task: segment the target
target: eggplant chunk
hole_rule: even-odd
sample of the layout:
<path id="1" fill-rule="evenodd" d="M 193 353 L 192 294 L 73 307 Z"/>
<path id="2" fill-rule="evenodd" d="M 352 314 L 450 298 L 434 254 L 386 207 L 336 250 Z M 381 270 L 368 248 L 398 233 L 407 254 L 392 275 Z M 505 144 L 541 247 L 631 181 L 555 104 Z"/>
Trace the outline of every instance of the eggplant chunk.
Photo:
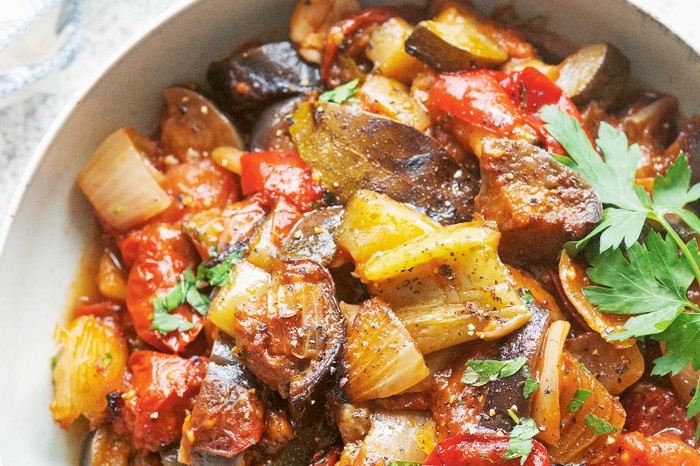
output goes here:
<path id="1" fill-rule="evenodd" d="M 335 289 L 332 278 L 326 269 L 311 260 L 295 261 L 278 261 L 273 269 L 271 284 L 267 292 L 240 304 L 235 311 L 234 337 L 246 364 L 259 379 L 289 401 L 290 413 L 295 420 L 301 419 L 307 407 L 316 403 L 317 388 L 323 385 L 337 359 L 345 337 L 345 324 L 335 296 Z"/>
<path id="2" fill-rule="evenodd" d="M 405 49 L 407 53 L 417 58 L 439 72 L 446 72 L 457 71 L 479 67 L 492 67 L 504 63 L 509 57 L 509 53 L 482 31 L 477 20 L 464 11 L 454 7 L 449 7 L 432 20 L 423 21 L 418 24 L 405 42 Z"/>
<path id="3" fill-rule="evenodd" d="M 222 332 L 215 342 L 205 378 L 195 402 L 191 417 L 187 423 L 184 435 L 189 447 L 190 465 L 195 466 L 233 462 L 236 456 L 259 441 L 263 434 L 265 405 L 256 393 L 254 377 L 244 366 L 233 357 L 234 342 Z"/>
<path id="4" fill-rule="evenodd" d="M 336 195 L 342 203 L 346 203 L 358 189 L 366 189 L 386 194 L 395 200 L 409 204 L 441 223 L 449 224 L 467 221 L 472 218 L 475 192 L 478 188 L 478 180 L 449 156 L 443 147 L 432 138 L 410 126 L 354 108 L 330 103 L 303 103 L 293 115 L 294 123 L 289 129 L 302 158 L 313 169 L 321 174 L 322 183 Z"/>
<path id="5" fill-rule="evenodd" d="M 584 46 L 575 53 L 567 57 L 559 66 L 559 77 L 556 82 L 577 105 L 583 105 L 593 100 L 602 102 L 608 105 L 614 102 L 625 86 L 628 80 L 630 72 L 630 63 L 626 56 L 617 48 L 611 44 L 605 43 L 598 43 Z"/>
<path id="6" fill-rule="evenodd" d="M 476 201 L 477 208 L 485 218 L 496 222 L 502 235 L 498 253 L 505 262 L 517 264 L 527 263 L 534 264 L 555 262 L 565 242 L 583 238 L 601 218 L 602 206 L 592 186 L 581 175 L 556 161 L 545 151 L 523 141 L 513 141 L 506 139 L 488 139 L 484 142 L 481 160 L 482 187 Z"/>
<path id="7" fill-rule="evenodd" d="M 513 426 L 513 421 L 507 413 L 507 408 L 516 407 L 515 411 L 519 417 L 530 417 L 531 405 L 531 399 L 526 399 L 523 393 L 523 389 L 526 378 L 521 371 L 509 377 L 501 378 L 489 384 L 485 405 L 479 425 L 491 430 L 511 431 Z M 530 310 L 534 311 L 533 316 L 525 326 L 512 333 L 501 341 L 499 347 L 499 360 L 508 360 L 523 357 L 527 358 L 527 366 L 531 374 L 535 374 L 538 361 L 546 332 L 551 322 L 551 316 L 548 310 L 534 303 L 529 306 Z M 487 414 L 494 412 L 493 416 Z"/>
<path id="8" fill-rule="evenodd" d="M 296 147 L 293 142 L 289 133 L 290 115 L 293 111 L 296 105 L 301 102 L 304 98 L 303 96 L 295 96 L 270 105 L 263 111 L 257 119 L 252 131 L 249 146 L 249 151 L 264 151 L 268 150 L 285 151 L 296 151 Z"/>
<path id="9" fill-rule="evenodd" d="M 329 207 L 308 212 L 294 227 L 286 239 L 282 247 L 282 257 L 287 260 L 311 260 L 327 268 L 336 254 L 337 248 L 335 237 L 344 213 L 344 209 L 340 207 Z"/>
<path id="10" fill-rule="evenodd" d="M 192 150 L 200 153 L 209 152 L 220 146 L 229 146 L 241 149 L 243 145 L 242 139 L 238 131 L 213 103 L 196 92 L 185 88 L 173 87 L 164 90 L 163 94 L 167 104 L 161 115 L 160 122 L 160 140 L 164 149 L 182 160 L 187 160 L 188 151 Z"/>
<path id="11" fill-rule="evenodd" d="M 207 78 L 214 91 L 216 99 L 226 111 L 232 111 L 254 107 L 285 97 L 307 93 L 320 88 L 320 76 L 318 68 L 305 62 L 290 43 L 286 41 L 251 48 L 220 61 L 211 63 L 207 72 Z"/>

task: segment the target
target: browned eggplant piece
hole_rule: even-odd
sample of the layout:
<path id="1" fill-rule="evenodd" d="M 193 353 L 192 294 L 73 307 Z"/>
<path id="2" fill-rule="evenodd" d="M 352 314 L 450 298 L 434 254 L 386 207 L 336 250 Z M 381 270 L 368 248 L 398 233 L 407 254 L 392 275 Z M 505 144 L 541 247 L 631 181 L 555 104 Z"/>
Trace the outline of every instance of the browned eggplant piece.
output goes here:
<path id="1" fill-rule="evenodd" d="M 266 463 L 267 466 L 307 466 L 311 464 L 315 454 L 320 451 L 325 451 L 335 443 L 338 438 L 338 434 L 337 430 L 321 412 L 317 417 L 314 417 L 313 422 L 306 423 L 297 429 L 295 437 L 287 443 L 277 455 Z"/>
<path id="2" fill-rule="evenodd" d="M 467 221 L 473 217 L 474 196 L 478 187 L 478 180 L 451 158 L 444 149 L 433 138 L 410 126 L 348 106 L 329 103 L 303 103 L 293 115 L 294 124 L 289 128 L 301 156 L 310 167 L 321 174 L 322 183 L 335 194 L 342 203 L 346 203 L 357 190 L 366 189 L 389 195 L 395 200 L 407 203 L 442 223 L 449 224 Z"/>
<path id="3" fill-rule="evenodd" d="M 282 247 L 282 258 L 286 260 L 311 260 L 325 267 L 329 266 L 337 251 L 337 245 L 335 239 L 335 235 L 345 211 L 341 206 L 332 207 L 319 209 L 306 213 L 302 219 L 296 224 L 286 239 Z"/>
<path id="4" fill-rule="evenodd" d="M 269 105 L 260 115 L 257 119 L 252 131 L 249 144 L 249 150 L 254 151 L 276 150 L 281 151 L 296 151 L 296 147 L 291 139 L 289 132 L 290 119 L 289 116 L 293 111 L 295 106 L 303 100 L 304 96 L 295 96 Z"/>
<path id="5" fill-rule="evenodd" d="M 577 105 L 583 105 L 593 100 L 602 102 L 608 105 L 614 103 L 628 82 L 630 71 L 630 63 L 626 56 L 614 45 L 607 43 L 597 43 L 583 46 L 575 53 L 567 57 L 559 66 L 559 77 L 556 82 Z"/>
<path id="6" fill-rule="evenodd" d="M 229 464 L 244 451 L 258 442 L 263 435 L 265 406 L 258 393 L 253 375 L 233 356 L 234 341 L 221 332 L 213 345 L 211 358 L 203 383 L 184 433 L 185 439 L 189 447 L 190 465 L 197 466 L 220 464 Z"/>
<path id="7" fill-rule="evenodd" d="M 286 97 L 310 92 L 321 88 L 319 69 L 304 61 L 289 41 L 285 41 L 257 46 L 235 54 L 223 60 L 211 63 L 208 69 L 207 78 L 214 92 L 215 99 L 226 111 L 233 112 L 240 109 L 255 107 Z"/>
<path id="8" fill-rule="evenodd" d="M 485 218 L 496 222 L 502 234 L 498 252 L 505 262 L 516 264 L 542 264 L 556 261 L 563 245 L 567 242 L 580 239 L 589 233 L 602 216 L 602 205 L 590 183 L 579 174 L 556 161 L 545 151 L 526 142 L 503 139 L 486 139 L 483 145 L 481 161 L 482 186 L 475 203 Z"/>
<path id="9" fill-rule="evenodd" d="M 243 147 L 242 139 L 236 128 L 232 124 L 217 108 L 213 103 L 196 92 L 182 87 L 172 87 L 163 91 L 166 103 L 160 118 L 160 143 L 166 151 L 183 161 L 187 159 L 187 155 L 190 150 L 200 153 L 213 151 L 216 147 L 222 146 Z"/>
<path id="10" fill-rule="evenodd" d="M 531 399 L 526 399 L 523 393 L 523 389 L 526 378 L 521 371 L 511 376 L 499 379 L 488 384 L 488 391 L 484 408 L 480 422 L 480 426 L 496 431 L 500 430 L 508 432 L 512 430 L 514 424 L 507 412 L 507 408 L 512 408 L 519 417 L 530 417 Z M 499 360 L 508 360 L 523 357 L 527 358 L 527 366 L 531 374 L 535 374 L 545 335 L 551 321 L 551 316 L 548 310 L 532 302 L 529 307 L 534 312 L 533 316 L 527 324 L 509 335 L 499 342 Z"/>
<path id="11" fill-rule="evenodd" d="M 281 397 L 288 400 L 290 413 L 295 420 L 302 419 L 307 407 L 323 401 L 316 389 L 323 385 L 338 357 L 345 335 L 345 324 L 335 297 L 335 289 L 332 278 L 326 269 L 311 260 L 296 261 L 278 261 L 273 268 L 272 283 L 267 293 L 255 300 L 237 307 L 234 337 L 246 364 L 257 377 L 269 387 L 277 391 Z"/>

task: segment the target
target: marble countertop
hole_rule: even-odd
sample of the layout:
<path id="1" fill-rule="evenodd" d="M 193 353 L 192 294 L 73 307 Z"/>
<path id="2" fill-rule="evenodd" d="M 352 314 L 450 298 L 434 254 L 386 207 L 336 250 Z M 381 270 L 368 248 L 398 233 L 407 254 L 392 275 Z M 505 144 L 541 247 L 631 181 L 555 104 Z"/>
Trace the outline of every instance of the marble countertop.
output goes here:
<path id="1" fill-rule="evenodd" d="M 5 212 L 12 194 L 34 150 L 61 109 L 71 98 L 120 47 L 130 37 L 137 34 L 158 15 L 173 4 L 172 0 L 83 0 L 84 22 L 83 42 L 79 52 L 72 64 L 59 72 L 58 76 L 45 85 L 43 91 L 0 111 L 0 193 L 0 218 Z M 633 0 L 638 5 L 650 12 L 686 40 L 700 49 L 700 31 L 695 24 L 700 16 L 700 2 L 696 0 Z"/>

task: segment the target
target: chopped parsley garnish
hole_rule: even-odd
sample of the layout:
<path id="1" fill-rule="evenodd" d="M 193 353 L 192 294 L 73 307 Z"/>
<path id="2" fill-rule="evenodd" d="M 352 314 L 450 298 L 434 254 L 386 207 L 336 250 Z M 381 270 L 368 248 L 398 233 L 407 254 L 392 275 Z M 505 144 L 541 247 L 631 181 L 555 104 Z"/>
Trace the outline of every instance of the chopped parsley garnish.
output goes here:
<path id="1" fill-rule="evenodd" d="M 583 389 L 577 389 L 572 399 L 569 403 L 567 407 L 568 411 L 572 413 L 579 411 L 586 401 L 592 394 L 591 390 Z"/>
<path id="2" fill-rule="evenodd" d="M 470 359 L 466 364 L 466 370 L 462 377 L 462 382 L 478 387 L 483 386 L 490 382 L 503 378 L 511 376 L 521 370 L 527 361 L 525 357 L 518 357 L 518 358 L 504 361 L 496 360 L 478 360 Z"/>
<path id="3" fill-rule="evenodd" d="M 178 283 L 167 294 L 153 300 L 154 313 L 151 328 L 165 334 L 177 330 L 183 332 L 191 329 L 195 325 L 181 316 L 171 313 L 180 305 L 187 303 L 204 317 L 208 313 L 210 301 L 207 295 L 200 290 L 208 286 L 224 286 L 230 281 L 230 272 L 233 267 L 243 256 L 243 247 L 235 248 L 221 263 L 208 267 L 203 263 L 199 264 L 196 275 L 189 267 L 184 271 Z"/>
<path id="4" fill-rule="evenodd" d="M 327 102 L 341 104 L 348 102 L 356 101 L 355 95 L 358 89 L 359 79 L 355 79 L 323 93 L 319 97 L 319 102 Z"/>
<path id="5" fill-rule="evenodd" d="M 104 369 L 108 368 L 111 364 L 113 359 L 112 354 L 109 352 L 107 352 L 104 357 L 101 363 L 102 368 Z"/>
<path id="6" fill-rule="evenodd" d="M 602 220 L 590 234 L 573 245 L 574 252 L 585 251 L 590 267 L 586 273 L 596 286 L 584 288 L 584 294 L 600 311 L 630 316 L 622 330 L 611 335 L 612 339 L 642 338 L 646 337 L 665 342 L 666 354 L 654 362 L 653 375 L 676 374 L 688 364 L 695 370 L 700 370 L 700 313 L 700 307 L 687 298 L 688 289 L 694 281 L 700 282 L 700 256 L 696 239 L 685 243 L 668 221 L 666 216 L 675 215 L 696 233 L 700 235 L 700 218 L 685 206 L 700 199 L 700 184 L 691 185 L 691 170 L 686 156 L 682 151 L 663 175 L 656 175 L 651 195 L 635 183 L 635 172 L 642 153 L 636 144 L 629 146 L 625 134 L 602 122 L 596 143 L 602 155 L 593 147 L 579 122 L 554 106 L 544 106 L 541 114 L 549 132 L 566 150 L 569 157 L 556 156 L 557 160 L 579 172 L 592 184 L 605 208 Z M 700 411 L 700 390 L 696 390 L 688 407 L 689 413 Z M 647 222 L 656 227 L 640 242 L 642 231 Z"/>
<path id="7" fill-rule="evenodd" d="M 527 366 L 524 366 L 522 370 L 522 375 L 526 378 L 523 388 L 523 394 L 525 398 L 529 398 L 539 387 L 540 383 L 535 379 L 532 376 Z"/>
<path id="8" fill-rule="evenodd" d="M 115 205 L 113 209 L 113 213 L 115 214 L 119 214 L 120 213 L 124 210 L 124 206 L 122 205 Z"/>
<path id="9" fill-rule="evenodd" d="M 515 459 L 520 458 L 520 463 L 524 464 L 533 449 L 533 439 L 539 432 L 537 425 L 533 419 L 523 418 L 512 430 L 506 451 L 503 456 L 504 459 Z"/>
<path id="10" fill-rule="evenodd" d="M 596 435 L 603 435 L 608 434 L 615 433 L 620 430 L 614 426 L 601 418 L 593 414 L 589 414 L 585 416 L 585 421 L 588 427 L 593 429 Z"/>
<path id="11" fill-rule="evenodd" d="M 407 461 L 402 460 L 398 461 L 390 461 L 387 466 L 421 466 L 421 463 L 412 461 Z"/>
<path id="12" fill-rule="evenodd" d="M 223 286 L 229 283 L 231 270 L 238 261 L 242 259 L 244 253 L 242 247 L 231 252 L 224 261 L 211 267 L 207 267 L 204 262 L 200 263 L 197 270 L 197 279 L 200 281 L 206 281 L 212 286 Z"/>

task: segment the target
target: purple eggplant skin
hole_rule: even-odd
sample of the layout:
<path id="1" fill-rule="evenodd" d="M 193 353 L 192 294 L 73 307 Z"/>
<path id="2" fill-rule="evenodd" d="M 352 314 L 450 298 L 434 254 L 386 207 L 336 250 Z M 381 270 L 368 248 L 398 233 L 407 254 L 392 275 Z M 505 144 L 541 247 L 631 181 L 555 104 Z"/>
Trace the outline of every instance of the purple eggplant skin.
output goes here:
<path id="1" fill-rule="evenodd" d="M 282 259 L 287 260 L 311 260 L 324 267 L 328 267 L 337 252 L 337 245 L 335 239 L 335 234 L 343 218 L 344 210 L 341 206 L 330 207 L 317 209 L 304 214 L 303 218 L 295 225 L 282 246 Z"/>
<path id="2" fill-rule="evenodd" d="M 488 384 L 488 391 L 479 426 L 487 430 L 511 432 L 514 422 L 508 414 L 507 409 L 514 407 L 513 411 L 521 418 L 530 416 L 531 406 L 531 397 L 526 399 L 523 393 L 523 388 L 526 379 L 521 370 L 512 376 L 499 379 Z M 523 356 L 528 360 L 526 364 L 531 374 L 535 374 L 535 368 L 540 355 L 545 335 L 551 321 L 551 314 L 548 310 L 534 303 L 529 305 L 530 309 L 534 311 L 534 315 L 526 325 L 501 340 L 498 359 L 503 360 L 514 359 Z M 488 413 L 495 412 L 493 416 Z"/>
<path id="3" fill-rule="evenodd" d="M 210 63 L 207 73 L 207 79 L 212 88 L 215 99 L 224 110 L 232 113 L 245 109 L 255 108 L 286 97 L 308 93 L 322 88 L 319 71 L 317 67 L 304 61 L 289 41 L 283 41 L 250 48 L 219 61 Z"/>
<path id="4" fill-rule="evenodd" d="M 306 98 L 306 96 L 301 95 L 292 97 L 273 103 L 266 107 L 258 117 L 252 129 L 250 137 L 249 146 L 249 151 L 266 151 L 270 150 L 281 151 L 296 151 L 296 147 L 290 136 L 289 131 L 290 119 L 289 115 L 293 112 L 295 106 Z"/>

